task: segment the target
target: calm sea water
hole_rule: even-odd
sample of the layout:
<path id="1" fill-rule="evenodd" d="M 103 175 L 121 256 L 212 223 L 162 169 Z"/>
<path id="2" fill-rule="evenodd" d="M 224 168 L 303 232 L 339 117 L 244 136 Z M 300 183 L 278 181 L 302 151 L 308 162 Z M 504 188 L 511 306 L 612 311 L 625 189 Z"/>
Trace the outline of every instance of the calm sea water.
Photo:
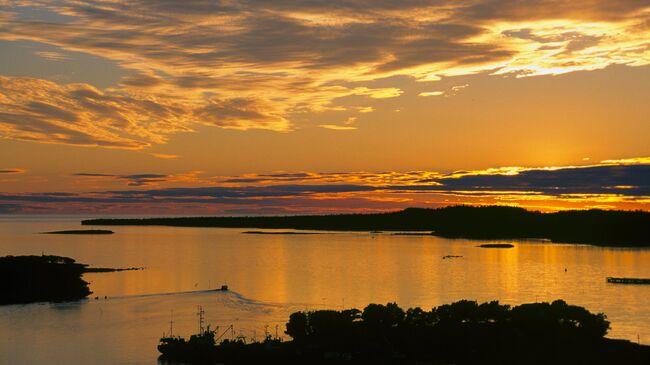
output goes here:
<path id="1" fill-rule="evenodd" d="M 169 332 L 172 318 L 174 334 L 189 336 L 197 331 L 197 306 L 203 306 L 207 322 L 226 336 L 239 335 L 260 339 L 266 333 L 282 335 L 289 313 L 306 309 L 363 307 L 369 303 L 396 302 L 404 308 L 411 306 L 431 307 L 461 299 L 496 300 L 510 304 L 561 299 L 607 315 L 613 326 L 609 336 L 650 343 L 650 286 L 606 284 L 606 276 L 650 277 L 650 250 L 603 248 L 579 245 L 561 245 L 542 242 L 511 241 L 515 249 L 484 249 L 476 247 L 481 241 L 443 239 L 430 236 L 403 236 L 363 233 L 333 233 L 310 235 L 247 235 L 240 229 L 150 227 L 110 227 L 117 233 L 109 236 L 80 236 L 40 235 L 36 232 L 79 228 L 80 217 L 40 217 L 0 216 L 0 255 L 47 254 L 69 256 L 97 267 L 147 267 L 142 271 L 85 274 L 93 293 L 91 299 L 74 303 L 0 306 L 0 364 L 155 364 L 158 360 L 156 345 L 163 332 Z M 229 284 L 230 292 L 209 291 L 224 283 Z M 442 260 L 444 255 L 460 255 L 464 257 Z M 223 331 L 232 324 L 235 331 Z"/>

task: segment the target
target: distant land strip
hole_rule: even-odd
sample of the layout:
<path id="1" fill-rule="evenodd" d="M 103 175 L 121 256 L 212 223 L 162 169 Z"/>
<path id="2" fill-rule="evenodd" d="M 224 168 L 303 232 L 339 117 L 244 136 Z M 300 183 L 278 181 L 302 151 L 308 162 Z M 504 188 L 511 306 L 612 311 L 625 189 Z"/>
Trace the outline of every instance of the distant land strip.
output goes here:
<path id="1" fill-rule="evenodd" d="M 97 268 L 87 267 L 82 271 L 85 273 L 99 273 L 112 272 L 131 271 L 144 270 L 144 267 L 140 267 L 118 268 L 107 268 L 99 267 Z"/>
<path id="2" fill-rule="evenodd" d="M 650 247 L 650 212 L 641 211 L 589 210 L 577 210 L 546 213 L 505 206 L 451 206 L 437 209 L 409 208 L 401 211 L 384 213 L 286 216 L 158 218 L 126 219 L 92 219 L 82 221 L 82 225 L 93 225 L 111 226 L 119 225 L 242 228 L 271 229 L 291 229 L 345 231 L 430 231 L 433 235 L 450 238 L 489 239 L 545 239 L 559 243 L 576 243 L 606 246 L 635 247 Z"/>
<path id="3" fill-rule="evenodd" d="M 275 231 L 246 231 L 241 233 L 245 234 L 249 234 L 270 235 L 311 235 L 322 234 L 324 233 L 318 232 L 311 232 L 289 231 L 279 231 L 281 232 Z"/>

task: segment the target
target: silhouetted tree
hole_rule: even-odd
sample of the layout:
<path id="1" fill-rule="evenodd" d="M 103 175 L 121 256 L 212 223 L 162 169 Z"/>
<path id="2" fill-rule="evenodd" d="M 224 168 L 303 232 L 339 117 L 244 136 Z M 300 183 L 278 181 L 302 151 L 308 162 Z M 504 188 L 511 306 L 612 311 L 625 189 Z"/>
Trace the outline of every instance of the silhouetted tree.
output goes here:
<path id="1" fill-rule="evenodd" d="M 306 314 L 302 312 L 295 312 L 290 315 L 289 320 L 286 325 L 286 329 L 285 333 L 292 337 L 296 342 L 303 342 L 311 332 L 308 325 L 308 319 Z"/>
<path id="2" fill-rule="evenodd" d="M 361 317 L 366 325 L 373 327 L 380 327 L 387 328 L 396 326 L 402 323 L 406 313 L 395 303 L 389 303 L 384 306 L 380 304 L 370 304 L 364 309 Z"/>

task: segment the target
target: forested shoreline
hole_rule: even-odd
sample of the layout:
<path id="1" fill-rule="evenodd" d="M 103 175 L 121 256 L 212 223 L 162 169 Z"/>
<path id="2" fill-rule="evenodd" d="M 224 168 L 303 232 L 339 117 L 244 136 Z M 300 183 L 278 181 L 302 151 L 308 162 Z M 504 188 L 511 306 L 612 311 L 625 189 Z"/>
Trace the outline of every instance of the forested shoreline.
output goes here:
<path id="1" fill-rule="evenodd" d="M 606 246 L 635 247 L 650 247 L 650 237 L 647 230 L 650 225 L 650 212 L 641 211 L 591 210 L 576 210 L 545 213 L 512 207 L 498 206 L 473 207 L 469 206 L 452 206 L 437 209 L 409 208 L 396 212 L 363 214 L 233 217 L 193 217 L 122 219 L 92 219 L 82 221 L 82 225 L 116 226 L 120 225 L 147 226 L 210 227 L 237 228 L 317 230 L 346 231 L 430 231 L 433 235 L 450 238 L 489 239 L 544 239 L 560 243 L 576 243 Z"/>

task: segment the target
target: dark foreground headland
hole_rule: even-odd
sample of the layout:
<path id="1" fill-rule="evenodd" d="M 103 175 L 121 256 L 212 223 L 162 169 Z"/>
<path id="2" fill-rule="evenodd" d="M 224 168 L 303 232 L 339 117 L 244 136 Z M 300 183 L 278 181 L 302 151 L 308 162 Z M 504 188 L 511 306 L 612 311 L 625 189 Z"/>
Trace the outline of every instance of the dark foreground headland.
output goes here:
<path id="1" fill-rule="evenodd" d="M 550 303 L 531 303 L 512 307 L 494 302 L 479 304 L 473 301 L 462 301 L 440 306 L 428 311 L 418 308 L 411 308 L 405 311 L 392 302 L 386 305 L 370 304 L 363 311 L 352 309 L 339 311 L 329 310 L 293 313 L 286 325 L 286 333 L 294 339 L 287 342 L 268 336 L 264 341 L 246 344 L 242 339 L 224 340 L 216 345 L 215 337 L 218 333 L 208 330 L 193 336 L 187 341 L 179 337 L 163 337 L 158 348 L 163 354 L 160 358 L 193 363 L 255 364 L 512 364 L 613 364 L 650 365 L 650 346 L 639 345 L 625 340 L 616 340 L 604 338 L 610 326 L 604 314 L 594 314 L 581 307 L 570 305 L 560 300 Z"/>
<path id="2" fill-rule="evenodd" d="M 89 268 L 87 264 L 77 263 L 73 258 L 49 255 L 39 256 L 8 256 L 0 257 L 0 305 L 49 301 L 54 302 L 71 301 L 85 298 L 92 293 L 88 287 L 88 283 L 81 278 L 82 274 L 94 272 L 108 272 L 128 270 L 138 270 L 142 268 L 117 269 L 111 268 Z"/>
<path id="3" fill-rule="evenodd" d="M 650 235 L 647 230 L 650 225 L 650 212 L 638 211 L 577 210 L 546 213 L 511 207 L 497 206 L 472 207 L 466 206 L 454 206 L 436 209 L 410 208 L 396 212 L 372 214 L 355 214 L 287 216 L 232 217 L 147 218 L 143 219 L 95 219 L 82 221 L 82 225 L 150 225 L 167 226 L 284 229 L 357 231 L 431 231 L 434 235 L 452 238 L 488 239 L 547 239 L 554 242 L 591 244 L 595 245 L 643 247 L 650 246 Z"/>
<path id="4" fill-rule="evenodd" d="M 44 301 L 66 301 L 82 299 L 91 294 L 87 281 L 82 280 L 81 277 L 87 265 L 76 263 L 73 258 L 54 256 L 7 256 L 0 258 L 0 304 L 26 303 Z"/>

